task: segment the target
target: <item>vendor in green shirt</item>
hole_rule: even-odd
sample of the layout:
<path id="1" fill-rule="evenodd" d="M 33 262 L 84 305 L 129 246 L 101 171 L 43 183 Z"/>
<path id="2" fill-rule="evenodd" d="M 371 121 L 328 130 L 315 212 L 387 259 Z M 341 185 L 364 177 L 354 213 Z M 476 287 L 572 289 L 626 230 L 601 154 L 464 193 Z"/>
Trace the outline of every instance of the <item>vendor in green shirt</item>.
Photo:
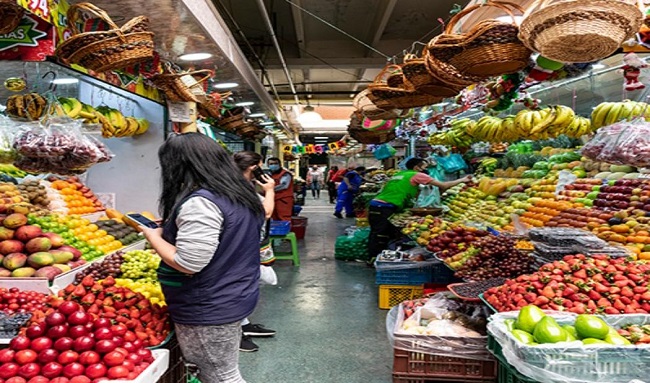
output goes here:
<path id="1" fill-rule="evenodd" d="M 425 173 L 429 164 L 424 160 L 419 158 L 412 158 L 405 163 L 407 170 L 399 172 L 389 180 L 381 191 L 369 204 L 369 223 L 371 228 L 368 248 L 369 262 L 388 247 L 390 241 L 399 237 L 399 230 L 388 221 L 389 217 L 411 206 L 412 202 L 416 200 L 419 192 L 419 185 L 432 185 L 440 188 L 441 192 L 458 184 L 470 181 L 470 176 L 448 182 L 442 182 L 434 179 Z"/>

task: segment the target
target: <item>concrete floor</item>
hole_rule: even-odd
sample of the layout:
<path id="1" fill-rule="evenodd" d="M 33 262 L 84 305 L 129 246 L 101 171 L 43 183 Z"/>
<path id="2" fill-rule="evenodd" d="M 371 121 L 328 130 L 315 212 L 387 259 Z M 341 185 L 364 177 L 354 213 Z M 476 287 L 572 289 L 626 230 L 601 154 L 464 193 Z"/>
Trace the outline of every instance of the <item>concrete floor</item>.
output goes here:
<path id="1" fill-rule="evenodd" d="M 301 267 L 293 267 L 289 261 L 277 261 L 274 267 L 279 279 L 278 286 L 262 286 L 260 303 L 250 319 L 254 323 L 259 323 L 278 331 L 274 338 L 254 339 L 260 350 L 253 353 L 240 353 L 240 368 L 247 383 L 392 383 L 392 350 L 386 335 L 385 320 L 387 311 L 378 309 L 374 270 L 361 263 L 339 261 L 334 259 L 334 245 L 336 237 L 343 234 L 345 228 L 354 224 L 354 219 L 337 219 L 332 216 L 334 205 L 330 205 L 325 191 L 318 201 L 308 196 L 301 216 L 310 218 L 305 239 L 300 241 Z"/>

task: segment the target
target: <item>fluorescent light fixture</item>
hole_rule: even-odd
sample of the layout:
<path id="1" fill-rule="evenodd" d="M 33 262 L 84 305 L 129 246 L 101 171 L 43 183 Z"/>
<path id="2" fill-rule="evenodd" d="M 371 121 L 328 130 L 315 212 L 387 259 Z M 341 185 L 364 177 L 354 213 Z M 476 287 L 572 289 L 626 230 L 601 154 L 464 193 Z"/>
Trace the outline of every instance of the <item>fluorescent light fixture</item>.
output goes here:
<path id="1" fill-rule="evenodd" d="M 434 104 L 431 106 L 435 106 L 442 107 L 452 104 L 449 102 L 442 102 L 440 103 Z"/>
<path id="2" fill-rule="evenodd" d="M 317 140 L 321 139 L 328 140 L 329 138 L 330 137 L 315 136 L 317 137 L 313 137 Z"/>
<path id="3" fill-rule="evenodd" d="M 218 83 L 214 85 L 214 88 L 221 89 L 228 89 L 237 87 L 240 84 L 233 82 L 225 82 L 223 83 Z"/>
<path id="4" fill-rule="evenodd" d="M 186 54 L 179 56 L 179 60 L 186 61 L 195 61 L 204 60 L 212 57 L 212 54 L 208 53 L 189 53 L 191 54 Z"/>
<path id="5" fill-rule="evenodd" d="M 56 79 L 52 81 L 53 84 L 60 85 L 75 84 L 79 83 L 79 80 L 75 78 L 59 78 L 61 79 Z"/>
<path id="6" fill-rule="evenodd" d="M 270 125 L 274 125 L 276 123 L 273 121 L 266 121 L 259 123 L 259 125 L 266 126 Z"/>
<path id="7" fill-rule="evenodd" d="M 513 19 L 513 17 L 512 17 L 508 15 L 504 15 L 496 18 L 496 20 L 501 22 L 508 23 L 512 23 Z M 520 25 L 523 19 L 523 16 L 514 16 L 514 19 L 516 25 Z"/>
<path id="8" fill-rule="evenodd" d="M 242 107 L 254 105 L 254 102 L 250 101 L 245 101 L 247 102 L 241 102 L 234 105 L 241 107 Z"/>
<path id="9" fill-rule="evenodd" d="M 265 113 L 254 113 L 252 114 L 251 114 L 247 117 L 254 118 L 265 117 Z"/>
<path id="10" fill-rule="evenodd" d="M 601 63 L 597 63 L 592 65 L 592 70 L 598 70 L 603 69 L 607 67 L 607 65 Z"/>

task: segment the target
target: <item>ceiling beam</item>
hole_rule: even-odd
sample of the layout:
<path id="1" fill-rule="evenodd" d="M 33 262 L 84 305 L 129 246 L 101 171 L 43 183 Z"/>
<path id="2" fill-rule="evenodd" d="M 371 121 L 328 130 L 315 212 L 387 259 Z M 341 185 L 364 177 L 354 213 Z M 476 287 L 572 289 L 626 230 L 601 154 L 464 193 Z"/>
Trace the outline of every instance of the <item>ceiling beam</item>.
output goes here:
<path id="1" fill-rule="evenodd" d="M 291 6 L 291 10 L 294 22 L 294 26 L 297 44 L 299 49 L 298 54 L 301 59 L 306 50 L 304 22 L 300 8 L 302 8 L 302 0 L 292 0 L 296 6 Z M 311 86 L 307 85 L 308 81 L 309 83 L 310 75 L 309 68 L 302 68 L 304 88 L 307 92 L 311 90 Z"/>
<path id="2" fill-rule="evenodd" d="M 380 41 L 392 14 L 397 3 L 397 0 L 391 0 L 384 2 L 385 6 L 382 11 L 377 13 L 371 31 L 374 30 L 371 42 L 371 47 L 376 47 Z M 361 78 L 365 77 L 365 68 L 359 68 L 356 74 L 357 78 Z M 373 52 L 368 48 L 365 55 L 367 57 L 371 57 Z M 353 92 L 356 92 L 360 86 L 360 84 L 356 84 L 353 88 Z"/>
<path id="3" fill-rule="evenodd" d="M 363 58 L 355 57 L 348 58 L 338 57 L 336 58 L 322 58 L 322 61 L 315 58 L 286 58 L 285 60 L 289 69 L 331 69 L 332 66 L 341 69 L 372 68 L 380 69 L 384 67 L 386 63 L 386 59 L 382 57 Z M 282 65 L 278 59 L 269 59 L 266 63 L 266 70 L 278 69 L 282 69 Z"/>

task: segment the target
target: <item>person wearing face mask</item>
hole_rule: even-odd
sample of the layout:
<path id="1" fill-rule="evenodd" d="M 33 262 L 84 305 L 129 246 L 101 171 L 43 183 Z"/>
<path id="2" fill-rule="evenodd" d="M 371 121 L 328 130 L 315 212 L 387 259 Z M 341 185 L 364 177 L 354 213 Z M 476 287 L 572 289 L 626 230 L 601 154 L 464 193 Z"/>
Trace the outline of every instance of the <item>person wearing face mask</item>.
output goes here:
<path id="1" fill-rule="evenodd" d="M 406 162 L 406 170 L 397 173 L 386 183 L 378 195 L 370 202 L 368 219 L 371 231 L 369 236 L 368 255 L 367 263 L 388 247 L 389 242 L 399 237 L 399 230 L 389 222 L 389 217 L 411 206 L 418 196 L 419 190 L 419 185 L 432 185 L 438 187 L 441 192 L 458 184 L 471 181 L 469 176 L 453 181 L 441 182 L 430 177 L 426 172 L 428 164 L 425 160 L 418 158 L 412 158 Z"/>
<path id="2" fill-rule="evenodd" d="M 312 196 L 315 200 L 320 198 L 320 192 L 323 182 L 323 172 L 319 169 L 317 165 L 313 165 L 307 174 L 307 183 L 312 192 Z"/>
<path id="3" fill-rule="evenodd" d="M 273 179 L 275 183 L 275 207 L 271 218 L 274 220 L 291 221 L 291 217 L 293 212 L 294 198 L 293 191 L 294 193 L 293 177 L 289 171 L 281 167 L 281 162 L 279 158 L 273 157 L 268 159 L 267 163 Z"/>

